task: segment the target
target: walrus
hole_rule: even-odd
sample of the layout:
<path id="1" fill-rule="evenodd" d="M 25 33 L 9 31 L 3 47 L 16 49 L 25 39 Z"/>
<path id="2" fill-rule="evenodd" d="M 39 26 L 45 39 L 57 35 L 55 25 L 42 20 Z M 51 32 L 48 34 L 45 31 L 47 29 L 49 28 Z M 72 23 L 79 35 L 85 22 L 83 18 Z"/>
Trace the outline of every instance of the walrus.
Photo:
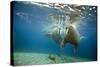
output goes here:
<path id="1" fill-rule="evenodd" d="M 55 31 L 51 34 L 48 33 L 47 37 L 48 36 L 54 40 L 55 42 L 59 44 L 61 48 L 64 48 L 67 43 L 71 43 L 69 44 L 73 45 L 74 48 L 77 48 L 79 44 L 80 40 L 80 34 L 78 30 L 76 29 L 78 28 L 75 28 L 74 24 L 70 24 L 69 27 L 66 27 L 66 33 L 67 33 L 63 39 L 61 37 L 60 33 L 57 32 L 57 30 Z"/>

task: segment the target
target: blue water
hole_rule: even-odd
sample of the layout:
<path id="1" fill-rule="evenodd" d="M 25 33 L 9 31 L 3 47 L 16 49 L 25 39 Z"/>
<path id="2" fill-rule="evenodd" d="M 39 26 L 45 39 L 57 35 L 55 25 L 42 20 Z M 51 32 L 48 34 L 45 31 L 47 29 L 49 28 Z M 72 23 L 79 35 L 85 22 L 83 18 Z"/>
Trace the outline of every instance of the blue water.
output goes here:
<path id="1" fill-rule="evenodd" d="M 56 42 L 45 35 L 42 29 L 43 29 L 43 25 L 44 25 L 49 22 L 50 22 L 48 18 L 48 14 L 52 12 L 56 12 L 56 10 L 52 10 L 52 9 L 46 7 L 42 7 L 42 8 L 38 6 L 30 4 L 26 4 L 19 2 L 14 2 L 14 8 L 13 12 L 14 10 L 13 18 L 14 16 L 13 26 L 13 30 L 14 44 L 13 42 L 14 47 L 14 51 L 17 52 L 24 52 L 41 53 L 61 53 L 61 52 L 66 55 L 77 57 L 89 59 L 94 60 L 98 59 L 97 58 L 97 22 L 96 18 L 97 18 L 95 14 L 94 14 L 90 17 L 91 16 L 86 16 L 86 19 L 83 19 L 83 21 L 80 21 L 86 24 L 84 25 L 81 24 L 80 28 L 78 28 L 79 31 L 81 35 L 83 35 L 87 38 L 82 39 L 77 49 L 76 54 L 78 55 L 74 55 L 74 49 L 72 45 L 68 43 L 67 43 L 65 48 L 62 50 L 59 45 L 59 44 L 56 43 Z"/>

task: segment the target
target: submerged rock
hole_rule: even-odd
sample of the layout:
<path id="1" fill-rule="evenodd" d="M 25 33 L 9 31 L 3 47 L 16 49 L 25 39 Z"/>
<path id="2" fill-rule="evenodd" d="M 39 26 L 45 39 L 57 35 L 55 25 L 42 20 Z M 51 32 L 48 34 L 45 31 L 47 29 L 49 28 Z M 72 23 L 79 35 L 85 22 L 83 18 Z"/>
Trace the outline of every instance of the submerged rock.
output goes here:
<path id="1" fill-rule="evenodd" d="M 49 55 L 48 58 L 54 62 L 55 64 L 56 62 L 56 58 L 53 56 Z"/>

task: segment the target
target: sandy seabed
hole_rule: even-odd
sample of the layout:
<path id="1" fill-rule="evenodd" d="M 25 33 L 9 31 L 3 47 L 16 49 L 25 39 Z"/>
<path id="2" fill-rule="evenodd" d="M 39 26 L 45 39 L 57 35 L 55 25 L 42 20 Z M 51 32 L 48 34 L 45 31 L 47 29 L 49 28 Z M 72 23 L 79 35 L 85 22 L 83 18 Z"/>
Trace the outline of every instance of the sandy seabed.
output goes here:
<path id="1" fill-rule="evenodd" d="M 54 60 L 50 59 L 49 56 L 51 55 L 47 54 L 35 53 L 26 53 L 18 52 L 14 52 L 14 59 L 13 57 L 14 62 L 14 66 L 18 66 L 29 65 L 34 65 L 47 64 L 52 64 L 65 63 L 79 62 L 84 62 L 89 61 L 91 60 L 77 58 L 63 55 L 52 54 L 52 56 L 56 59 Z"/>

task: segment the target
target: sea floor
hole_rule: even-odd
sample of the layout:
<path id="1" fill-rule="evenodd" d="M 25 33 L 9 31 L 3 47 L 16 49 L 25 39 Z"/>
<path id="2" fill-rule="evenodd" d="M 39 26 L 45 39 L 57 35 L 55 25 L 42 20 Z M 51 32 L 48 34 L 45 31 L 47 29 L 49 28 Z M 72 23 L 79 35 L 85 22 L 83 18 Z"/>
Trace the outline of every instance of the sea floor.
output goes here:
<path id="1" fill-rule="evenodd" d="M 14 60 L 13 58 L 14 62 L 14 66 L 18 66 L 29 65 L 34 65 L 47 64 L 52 64 L 63 63 L 67 63 L 78 62 L 91 61 L 86 59 L 81 59 L 68 56 L 56 54 L 48 54 L 34 53 L 25 53 L 15 52 L 14 55 Z"/>

